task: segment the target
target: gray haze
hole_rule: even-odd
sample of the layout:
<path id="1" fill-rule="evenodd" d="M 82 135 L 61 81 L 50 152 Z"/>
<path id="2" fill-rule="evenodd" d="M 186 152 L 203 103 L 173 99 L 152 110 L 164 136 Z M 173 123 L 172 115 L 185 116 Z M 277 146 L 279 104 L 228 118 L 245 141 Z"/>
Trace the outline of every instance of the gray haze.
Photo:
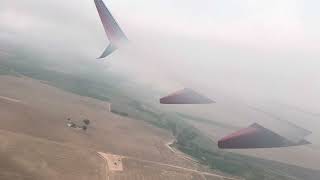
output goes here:
<path id="1" fill-rule="evenodd" d="M 269 106 L 282 104 L 281 108 L 269 110 L 278 113 L 295 109 L 293 113 L 285 113 L 282 117 L 314 132 L 311 138 L 315 144 L 320 144 L 320 131 L 320 107 L 318 103 L 320 99 L 320 23 L 319 2 L 314 0 L 229 0 L 225 1 L 209 0 L 190 1 L 174 0 L 156 0 L 152 1 L 142 0 L 131 1 L 123 0 L 111 0 L 105 1 L 130 40 L 128 47 L 119 50 L 111 56 L 107 58 L 105 63 L 99 62 L 95 59 L 100 55 L 108 43 L 94 5 L 93 0 L 58 0 L 52 1 L 40 0 L 2 0 L 0 8 L 0 41 L 15 43 L 27 48 L 31 48 L 48 56 L 56 57 L 56 61 L 62 60 L 67 64 L 75 63 L 80 67 L 82 63 L 98 63 L 103 64 L 109 63 L 113 70 L 130 76 L 136 81 L 151 84 L 165 92 L 170 92 L 183 87 L 193 88 L 205 94 L 219 103 L 223 104 L 226 98 L 246 105 Z M 215 108 L 214 104 L 208 108 Z M 232 108 L 232 103 L 228 104 Z"/>

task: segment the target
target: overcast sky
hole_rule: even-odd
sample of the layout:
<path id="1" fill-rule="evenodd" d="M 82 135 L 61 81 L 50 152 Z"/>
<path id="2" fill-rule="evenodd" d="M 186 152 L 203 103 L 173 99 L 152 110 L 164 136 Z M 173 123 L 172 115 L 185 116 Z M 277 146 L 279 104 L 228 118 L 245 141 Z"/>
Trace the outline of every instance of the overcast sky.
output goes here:
<path id="1" fill-rule="evenodd" d="M 177 88 L 190 87 L 203 92 L 214 99 L 223 94 L 241 99 L 267 100 L 294 105 L 314 113 L 320 113 L 318 102 L 320 98 L 320 33 L 319 12 L 320 2 L 315 0 L 226 0 L 222 1 L 214 0 L 137 0 L 133 1 L 123 0 L 105 0 L 107 5 L 131 41 L 129 47 L 121 49 L 106 59 L 115 70 L 132 75 L 132 77 L 147 83 L 152 83 L 168 91 L 172 91 Z M 99 56 L 108 43 L 95 8 L 93 0 L 41 0 L 2 0 L 0 8 L 0 40 L 15 42 L 46 52 L 51 56 L 76 55 L 82 58 L 74 60 L 79 62 L 85 60 L 97 63 L 95 58 Z"/>
<path id="2" fill-rule="evenodd" d="M 128 46 L 117 51 L 103 61 L 96 60 L 108 44 L 105 34 L 96 10 L 93 0 L 1 0 L 0 11 L 0 43 L 16 44 L 26 49 L 30 48 L 42 55 L 50 57 L 64 65 L 69 64 L 71 68 L 81 68 L 82 64 L 108 65 L 109 69 L 128 75 L 135 81 L 151 84 L 167 93 L 183 87 L 190 87 L 210 97 L 218 102 L 216 106 L 210 107 L 206 111 L 215 113 L 216 117 L 225 117 L 228 122 L 240 119 L 240 115 L 246 120 L 261 120 L 262 115 L 256 116 L 254 112 L 244 111 L 231 103 L 225 105 L 223 111 L 218 105 L 225 103 L 225 97 L 230 97 L 244 102 L 250 105 L 268 102 L 273 111 L 285 111 L 281 105 L 288 105 L 297 109 L 300 113 L 289 111 L 281 115 L 288 116 L 286 120 L 292 120 L 293 113 L 298 125 L 313 131 L 312 142 L 320 144 L 319 137 L 320 117 L 320 22 L 320 1 L 316 0 L 160 0 L 104 0 L 131 42 Z M 0 47 L 0 54 L 7 54 L 4 49 Z M 195 111 L 199 109 L 190 108 Z"/>

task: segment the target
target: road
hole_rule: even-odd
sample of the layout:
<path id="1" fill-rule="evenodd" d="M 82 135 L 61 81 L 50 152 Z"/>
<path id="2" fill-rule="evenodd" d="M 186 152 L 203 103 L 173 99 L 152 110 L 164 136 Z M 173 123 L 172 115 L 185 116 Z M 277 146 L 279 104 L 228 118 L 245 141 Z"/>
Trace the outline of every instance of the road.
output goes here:
<path id="1" fill-rule="evenodd" d="M 2 96 L 0 96 L 0 100 L 1 99 L 12 102 L 16 103 L 20 103 L 21 101 L 13 98 Z"/>

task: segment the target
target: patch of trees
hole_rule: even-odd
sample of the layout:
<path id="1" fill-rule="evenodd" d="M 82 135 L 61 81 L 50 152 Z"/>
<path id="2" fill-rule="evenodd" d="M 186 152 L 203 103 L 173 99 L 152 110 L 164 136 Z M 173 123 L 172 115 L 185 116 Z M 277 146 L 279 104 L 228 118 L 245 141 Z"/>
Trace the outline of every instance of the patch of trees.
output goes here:
<path id="1" fill-rule="evenodd" d="M 266 160 L 235 154 L 219 150 L 216 146 L 212 144 L 208 145 L 208 141 L 205 139 L 206 137 L 199 133 L 196 128 L 185 128 L 176 136 L 177 140 L 173 146 L 183 152 L 189 155 L 197 160 L 201 163 L 213 169 L 218 170 L 222 172 L 236 176 L 242 177 L 248 180 L 266 179 L 277 180 L 289 180 L 288 176 L 282 174 L 277 172 L 281 165 L 281 163 L 272 163 Z M 290 167 L 290 165 L 284 165 L 284 167 Z M 289 172 L 285 172 L 285 174 Z"/>
<path id="2" fill-rule="evenodd" d="M 128 113 L 122 112 L 115 110 L 111 109 L 111 112 L 115 114 L 117 114 L 121 116 L 127 117 L 130 115 Z"/>
<path id="3" fill-rule="evenodd" d="M 81 121 L 85 124 L 83 125 L 81 125 L 77 124 L 70 119 L 72 118 L 67 118 L 67 126 L 71 128 L 83 129 L 81 130 L 86 131 L 90 123 L 90 120 L 89 119 L 85 119 Z"/>

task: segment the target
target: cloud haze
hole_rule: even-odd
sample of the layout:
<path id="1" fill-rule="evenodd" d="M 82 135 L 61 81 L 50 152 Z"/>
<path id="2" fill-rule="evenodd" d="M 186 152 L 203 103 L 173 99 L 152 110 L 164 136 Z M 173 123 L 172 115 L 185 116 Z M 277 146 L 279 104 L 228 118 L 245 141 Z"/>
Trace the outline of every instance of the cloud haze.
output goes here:
<path id="1" fill-rule="evenodd" d="M 270 101 L 292 105 L 314 113 L 320 113 L 319 105 L 320 95 L 320 32 L 320 13 L 318 12 L 319 2 L 314 0 L 265 0 L 261 1 L 247 0 L 201 0 L 197 1 L 185 0 L 156 0 L 152 1 L 142 0 L 131 1 L 123 0 L 112 1 L 108 0 L 106 3 L 126 33 L 131 42 L 127 48 L 121 49 L 106 60 L 110 62 L 114 70 L 129 74 L 135 79 L 158 86 L 168 92 L 184 86 L 196 89 L 219 101 L 226 96 L 242 100 L 248 103 Z M 70 57 L 71 61 L 78 63 L 84 61 L 96 63 L 95 59 L 108 44 L 94 5 L 93 0 L 57 0 L 53 1 L 25 0 L 16 1 L 8 0 L 2 0 L 0 10 L 0 41 L 14 42 L 58 57 Z M 319 127 L 319 122 L 314 122 L 306 128 Z"/>

